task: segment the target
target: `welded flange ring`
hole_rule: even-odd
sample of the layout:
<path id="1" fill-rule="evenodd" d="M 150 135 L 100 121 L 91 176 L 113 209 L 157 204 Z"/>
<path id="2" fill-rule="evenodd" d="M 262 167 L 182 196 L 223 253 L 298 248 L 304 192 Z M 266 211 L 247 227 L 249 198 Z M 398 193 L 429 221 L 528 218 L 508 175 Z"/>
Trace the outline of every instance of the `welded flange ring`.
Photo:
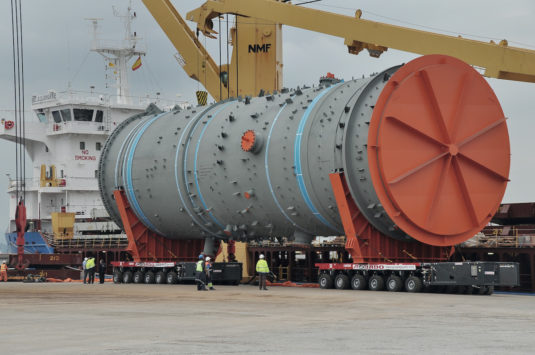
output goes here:
<path id="1" fill-rule="evenodd" d="M 483 228 L 496 212 L 503 197 L 508 180 L 510 163 L 510 148 L 506 120 L 499 102 L 491 88 L 483 77 L 469 65 L 455 58 L 443 55 L 429 55 L 415 59 L 401 68 L 392 76 L 379 97 L 371 119 L 368 140 L 368 153 L 370 172 L 375 190 L 381 203 L 396 225 L 412 237 L 424 243 L 439 246 L 455 245 L 469 239 Z"/>

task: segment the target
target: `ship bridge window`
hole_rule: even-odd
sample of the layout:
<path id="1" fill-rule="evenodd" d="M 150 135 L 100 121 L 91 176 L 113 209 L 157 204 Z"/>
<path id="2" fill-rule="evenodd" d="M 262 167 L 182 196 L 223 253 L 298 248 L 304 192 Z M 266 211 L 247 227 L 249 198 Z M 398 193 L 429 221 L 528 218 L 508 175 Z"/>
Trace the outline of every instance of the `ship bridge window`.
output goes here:
<path id="1" fill-rule="evenodd" d="M 70 121 L 72 120 L 71 111 L 70 109 L 62 109 L 61 111 L 61 115 L 63 119 L 63 121 Z"/>
<path id="2" fill-rule="evenodd" d="M 96 113 L 95 118 L 95 122 L 103 122 L 103 111 L 99 110 L 97 110 Z"/>
<path id="3" fill-rule="evenodd" d="M 74 113 L 74 117 L 75 121 L 92 121 L 93 114 L 93 110 L 89 109 L 75 109 L 77 108 L 73 109 Z"/>
<path id="4" fill-rule="evenodd" d="M 101 150 L 101 146 L 102 148 L 101 142 L 96 142 L 96 150 L 99 151 Z"/>
<path id="5" fill-rule="evenodd" d="M 45 111 L 44 113 L 42 109 L 39 109 L 36 113 L 38 118 L 40 122 L 45 123 L 47 122 Z"/>
<path id="6" fill-rule="evenodd" d="M 59 112 L 60 111 L 52 111 L 52 115 L 55 123 L 61 123 L 61 116 Z"/>

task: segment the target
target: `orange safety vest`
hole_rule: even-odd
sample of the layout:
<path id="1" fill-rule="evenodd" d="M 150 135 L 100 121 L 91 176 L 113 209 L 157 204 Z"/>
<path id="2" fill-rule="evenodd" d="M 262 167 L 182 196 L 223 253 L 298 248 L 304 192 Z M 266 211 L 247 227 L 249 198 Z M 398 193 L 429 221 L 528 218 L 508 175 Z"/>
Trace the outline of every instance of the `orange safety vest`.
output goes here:
<path id="1" fill-rule="evenodd" d="M 8 267 L 7 268 L 7 264 L 2 264 L 0 267 L 0 271 L 2 272 L 7 271 Z"/>

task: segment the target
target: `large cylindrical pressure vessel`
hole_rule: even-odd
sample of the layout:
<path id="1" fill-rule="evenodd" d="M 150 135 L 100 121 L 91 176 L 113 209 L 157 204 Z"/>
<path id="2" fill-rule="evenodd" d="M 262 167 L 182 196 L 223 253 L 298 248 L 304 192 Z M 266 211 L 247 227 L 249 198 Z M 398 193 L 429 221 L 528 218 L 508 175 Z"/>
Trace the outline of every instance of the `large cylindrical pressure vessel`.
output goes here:
<path id="1" fill-rule="evenodd" d="M 104 203 L 111 216 L 121 225 L 120 217 L 112 196 L 114 189 L 123 188 L 134 212 L 148 228 L 168 238 L 228 238 L 243 240 L 273 237 L 293 237 L 302 242 L 314 236 L 340 235 L 344 233 L 328 174 L 343 170 L 352 198 L 368 221 L 386 236 L 402 240 L 415 240 L 432 245 L 452 245 L 470 238 L 489 221 L 502 199 L 509 174 L 509 140 L 504 116 L 498 100 L 485 80 L 467 64 L 447 56 L 432 55 L 419 58 L 403 66 L 394 67 L 367 78 L 282 91 L 262 97 L 229 100 L 209 106 L 134 116 L 119 126 L 108 139 L 101 157 L 99 182 Z"/>

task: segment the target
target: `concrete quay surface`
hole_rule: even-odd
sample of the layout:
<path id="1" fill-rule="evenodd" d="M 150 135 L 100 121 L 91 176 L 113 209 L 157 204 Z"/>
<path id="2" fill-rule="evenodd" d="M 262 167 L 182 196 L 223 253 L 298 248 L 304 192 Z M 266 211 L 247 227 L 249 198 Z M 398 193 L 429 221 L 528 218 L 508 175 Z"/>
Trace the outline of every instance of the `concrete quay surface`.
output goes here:
<path id="1" fill-rule="evenodd" d="M 489 296 L 442 294 L 420 294 L 271 287 L 268 291 L 260 291 L 255 286 L 216 286 L 217 291 L 197 292 L 194 285 L 95 284 L 89 285 L 74 283 L 0 283 L 0 354 L 245 354 L 269 353 L 310 354 L 533 354 L 535 350 L 535 299 L 532 295 L 496 294 Z"/>

